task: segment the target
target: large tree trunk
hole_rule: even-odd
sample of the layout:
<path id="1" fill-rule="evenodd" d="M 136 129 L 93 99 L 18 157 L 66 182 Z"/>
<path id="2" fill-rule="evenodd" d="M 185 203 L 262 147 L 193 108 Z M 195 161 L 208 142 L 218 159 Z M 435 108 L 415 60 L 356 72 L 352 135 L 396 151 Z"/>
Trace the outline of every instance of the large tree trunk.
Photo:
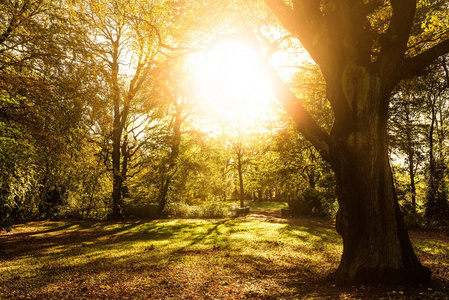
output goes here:
<path id="1" fill-rule="evenodd" d="M 410 284 L 425 283 L 430 280 L 430 270 L 422 266 L 415 255 L 402 218 L 395 192 L 388 156 L 387 131 L 388 104 L 391 93 L 400 80 L 418 75 L 438 57 L 449 52 L 449 38 L 413 57 L 413 51 L 407 52 L 412 27 L 417 25 L 415 16 L 417 0 L 365 1 L 330 1 L 298 0 L 287 3 L 283 0 L 263 0 L 286 29 L 295 35 L 319 67 L 326 82 L 327 97 L 332 107 L 335 121 L 330 133 L 316 121 L 298 98 L 271 68 L 267 67 L 272 77 L 272 86 L 276 95 L 297 125 L 298 130 L 311 142 L 325 160 L 329 161 L 336 175 L 340 208 L 337 217 L 337 229 L 343 238 L 344 249 L 341 262 L 335 274 L 339 282 L 388 283 L 405 283 Z M 377 31 L 370 21 L 374 14 L 388 8 L 391 15 L 385 24 L 388 28 Z"/>
<path id="2" fill-rule="evenodd" d="M 335 126 L 330 135 L 329 148 L 329 160 L 336 176 L 339 207 L 336 223 L 337 230 L 343 239 L 343 255 L 335 275 L 338 282 L 365 283 L 416 284 L 430 281 L 430 270 L 422 266 L 415 254 L 403 221 L 397 198 L 389 162 L 387 134 L 387 107 L 378 87 L 378 82 L 373 75 L 371 83 L 363 87 L 359 86 L 359 94 L 366 97 L 365 101 L 359 100 L 353 116 L 342 121 L 336 120 Z M 363 93 L 360 89 L 367 89 Z"/>
<path id="3" fill-rule="evenodd" d="M 341 283 L 356 283 L 415 284 L 430 282 L 430 270 L 422 266 L 415 254 L 403 221 L 396 194 L 389 162 L 387 133 L 388 101 L 394 84 L 383 82 L 380 74 L 363 66 L 348 62 L 335 65 L 336 74 L 329 74 L 327 81 L 327 94 L 335 113 L 334 125 L 329 135 L 320 131 L 301 106 L 292 101 L 284 104 L 297 124 L 299 129 L 304 133 L 320 152 L 324 159 L 329 162 L 336 176 L 339 207 L 336 224 L 337 230 L 343 239 L 343 253 L 340 264 L 334 275 L 336 280 Z M 278 98 L 296 99 L 277 78 Z"/>
<path id="4" fill-rule="evenodd" d="M 384 140 L 376 145 L 372 145 L 371 151 L 376 153 L 368 154 L 362 146 L 350 151 L 345 145 L 338 146 L 333 149 L 332 164 L 337 179 L 339 200 L 340 207 L 337 216 L 336 224 L 337 230 L 343 239 L 343 253 L 340 264 L 336 272 L 336 279 L 340 282 L 355 282 L 366 283 L 376 282 L 393 284 L 398 283 L 416 284 L 430 281 L 430 270 L 424 268 L 418 260 L 411 245 L 402 217 L 396 196 L 386 150 L 386 141 Z"/>

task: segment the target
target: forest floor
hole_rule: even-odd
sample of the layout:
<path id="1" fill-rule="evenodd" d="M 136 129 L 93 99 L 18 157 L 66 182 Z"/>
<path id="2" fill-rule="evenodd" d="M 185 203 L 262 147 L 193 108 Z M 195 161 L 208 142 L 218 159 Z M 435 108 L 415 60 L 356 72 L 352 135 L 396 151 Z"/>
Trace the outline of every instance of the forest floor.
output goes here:
<path id="1" fill-rule="evenodd" d="M 328 280 L 327 276 L 337 267 L 342 250 L 341 241 L 331 222 L 320 219 L 297 219 L 280 217 L 280 209 L 261 209 L 254 209 L 245 217 L 219 219 L 136 221 L 109 222 L 77 221 L 52 222 L 46 221 L 17 224 L 12 232 L 0 234 L 0 299 L 449 299 L 449 237 L 441 234 L 426 232 L 410 232 L 412 241 L 421 262 L 432 269 L 432 285 L 417 287 L 361 286 L 341 287 Z"/>

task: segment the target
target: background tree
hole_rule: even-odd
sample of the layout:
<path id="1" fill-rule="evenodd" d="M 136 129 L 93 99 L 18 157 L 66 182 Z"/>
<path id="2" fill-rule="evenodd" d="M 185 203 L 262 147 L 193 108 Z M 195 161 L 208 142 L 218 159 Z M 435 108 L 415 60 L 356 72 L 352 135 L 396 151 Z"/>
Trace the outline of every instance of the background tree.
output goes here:
<path id="1" fill-rule="evenodd" d="M 428 129 L 428 172 L 428 184 L 426 198 L 426 215 L 427 219 L 440 221 L 446 219 L 448 211 L 447 186 L 444 178 L 447 171 L 447 164 L 444 152 L 446 151 L 445 142 L 447 138 L 447 130 L 446 121 L 448 116 L 447 97 L 448 86 L 446 80 L 448 74 L 441 75 L 441 68 L 422 82 L 426 86 L 424 89 L 424 102 L 427 106 L 430 122 Z"/>
<path id="2" fill-rule="evenodd" d="M 275 163 L 276 168 L 270 167 L 269 172 L 275 171 L 276 176 L 281 184 L 282 195 L 282 199 L 288 202 L 292 214 L 304 216 L 334 216 L 334 205 L 336 200 L 335 191 L 331 186 L 335 186 L 332 173 L 327 165 L 312 146 L 295 128 L 293 122 L 287 122 L 273 135 L 273 143 L 271 151 L 279 154 Z"/>
<path id="3" fill-rule="evenodd" d="M 244 208 L 245 193 L 244 176 L 245 170 L 248 165 L 248 154 L 249 150 L 248 142 L 248 138 L 243 132 L 242 128 L 238 127 L 233 130 L 230 136 L 226 137 L 229 139 L 228 142 L 233 155 L 233 157 L 230 161 L 231 166 L 234 168 L 237 173 L 238 183 L 238 196 L 240 203 L 240 207 Z"/>
<path id="4" fill-rule="evenodd" d="M 401 180 L 401 173 L 400 166 L 395 168 L 395 176 L 399 185 L 398 192 L 400 199 L 406 200 L 404 208 L 406 212 L 417 212 L 412 219 L 410 215 L 407 220 L 412 222 L 411 226 L 418 226 L 420 222 L 420 215 L 424 212 L 421 208 L 425 208 L 425 213 L 428 222 L 434 222 L 441 223 L 447 207 L 446 191 L 447 187 L 447 178 L 445 154 L 447 150 L 445 146 L 447 125 L 445 121 L 447 113 L 447 85 L 444 58 L 433 64 L 431 70 L 423 76 L 403 82 L 397 89 L 391 103 L 391 113 L 390 126 L 392 151 L 397 157 L 395 164 L 399 166 L 402 159 L 406 165 L 408 181 L 405 190 L 400 188 Z M 426 184 L 428 188 L 417 187 Z"/>
<path id="5" fill-rule="evenodd" d="M 93 59 L 85 52 L 83 41 L 85 37 L 78 27 L 71 23 L 66 4 L 52 1 L 38 1 L 4 1 L 0 2 L 2 13 L 0 20 L 0 118 L 6 143 L 1 147 L 0 151 L 9 151 L 17 147 L 18 154 L 4 156 L 6 174 L 3 178 L 1 202 L 9 207 L 9 214 L 14 210 L 14 218 L 29 216 L 39 217 L 44 216 L 49 217 L 56 213 L 55 207 L 67 199 L 68 187 L 65 185 L 73 170 L 69 161 L 80 152 L 75 146 L 86 138 L 87 121 L 82 114 L 87 104 L 86 99 L 92 95 L 91 75 L 85 72 L 93 66 Z M 8 212 L 2 212 L 2 216 L 7 216 Z"/>
<path id="6" fill-rule="evenodd" d="M 424 101 L 419 95 L 421 88 L 418 81 L 411 80 L 401 84 L 398 88 L 396 93 L 392 99 L 390 109 L 391 114 L 389 127 L 390 135 L 390 145 L 394 154 L 400 157 L 404 157 L 404 161 L 409 179 L 407 188 L 405 192 L 409 195 L 410 206 L 412 212 L 416 212 L 417 204 L 416 200 L 417 194 L 416 186 L 417 182 L 417 173 L 419 168 L 423 169 L 425 147 L 421 146 L 425 143 L 425 132 L 422 121 L 423 105 Z M 398 195 L 402 194 L 398 190 Z"/>
<path id="7" fill-rule="evenodd" d="M 166 12 L 162 2 L 128 1 L 79 1 L 75 9 L 90 34 L 92 49 L 103 64 L 101 73 L 108 89 L 106 97 L 110 100 L 110 113 L 112 117 L 112 123 L 109 128 L 111 139 L 111 165 L 113 182 L 112 199 L 112 218 L 117 219 L 121 217 L 121 210 L 124 194 L 128 192 L 123 187 L 129 171 L 129 151 L 127 133 L 133 130 L 130 126 L 140 126 L 135 122 L 130 122 L 130 117 L 135 111 L 133 110 L 137 103 L 148 100 L 148 96 L 143 92 L 147 86 L 150 79 L 150 73 L 156 63 L 160 49 L 164 23 L 162 19 Z"/>
<path id="8" fill-rule="evenodd" d="M 182 125 L 191 114 L 191 101 L 189 104 L 189 96 L 180 91 L 180 87 L 175 85 L 171 86 L 167 84 L 165 87 L 165 96 L 170 100 L 172 108 L 172 118 L 170 122 L 171 126 L 170 127 L 171 133 L 169 136 L 169 141 L 168 146 L 169 148 L 166 162 L 162 166 L 162 172 L 160 190 L 158 201 L 159 208 L 158 209 L 158 216 L 161 216 L 164 209 L 165 209 L 167 202 L 168 191 L 177 172 L 178 164 L 178 159 L 180 155 L 180 148 L 183 131 L 182 130 Z"/>

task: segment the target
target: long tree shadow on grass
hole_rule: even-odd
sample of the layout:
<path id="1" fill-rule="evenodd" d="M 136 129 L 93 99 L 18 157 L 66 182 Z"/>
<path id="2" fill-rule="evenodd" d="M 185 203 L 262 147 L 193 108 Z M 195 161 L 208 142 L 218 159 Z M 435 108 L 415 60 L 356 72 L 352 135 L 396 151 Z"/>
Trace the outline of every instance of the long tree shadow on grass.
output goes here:
<path id="1" fill-rule="evenodd" d="M 2 281 L 2 286 L 11 286 L 19 290 L 34 283 L 40 292 L 37 297 L 45 298 L 55 294 L 50 286 L 63 282 L 73 282 L 69 287 L 81 295 L 85 292 L 91 292 L 93 286 L 120 286 L 119 282 L 145 275 L 147 283 L 152 282 L 151 278 L 169 278 L 173 284 L 159 286 L 158 291 L 163 295 L 176 290 L 180 293 L 190 288 L 179 278 L 178 273 L 172 274 L 173 270 L 183 270 L 185 279 L 200 273 L 200 279 L 191 291 L 199 293 L 214 293 L 218 295 L 223 292 L 221 287 L 229 285 L 235 290 L 224 292 L 223 297 L 245 293 L 254 293 L 263 286 L 269 288 L 263 293 L 267 296 L 273 293 L 279 294 L 275 286 L 264 283 L 265 278 L 270 278 L 277 274 L 295 275 L 288 271 L 295 269 L 290 266 L 286 267 L 261 256 L 256 261 L 244 252 L 264 253 L 270 252 L 281 244 L 276 237 L 258 236 L 260 224 L 255 222 L 231 221 L 223 220 L 213 222 L 201 223 L 177 221 L 130 224 L 116 228 L 108 228 L 109 224 L 81 226 L 77 231 L 69 225 L 60 230 L 45 231 L 46 235 L 36 234 L 24 241 L 12 239 L 7 245 L 13 247 L 21 246 L 14 256 L 8 259 L 18 260 L 22 257 L 31 256 L 40 261 L 40 264 L 30 264 L 30 272 L 22 272 Z M 160 245 L 155 248 L 136 246 L 137 242 L 154 243 L 158 241 L 168 241 L 167 245 Z M 247 276 L 242 267 L 259 276 L 255 282 L 245 283 Z M 97 285 L 87 284 L 91 278 L 96 278 Z M 273 229 L 270 233 L 276 236 L 277 230 L 285 225 Z M 262 265 L 271 265 L 261 272 Z M 123 290 L 119 293 L 128 293 Z"/>
<path id="2" fill-rule="evenodd" d="M 123 222 L 119 223 L 105 222 L 67 222 L 65 225 L 62 221 L 55 224 L 64 224 L 59 226 L 52 226 L 52 228 L 28 233 L 27 232 L 14 234 L 8 234 L 0 235 L 0 258 L 12 259 L 18 257 L 28 255 L 37 255 L 42 254 L 55 247 L 66 246 L 64 251 L 69 251 L 74 247 L 85 246 L 91 244 L 109 244 L 114 237 L 123 233 L 128 232 L 137 227 L 146 223 L 139 222 Z M 155 239 L 166 239 L 172 234 L 166 230 L 152 233 Z"/>
<path id="3" fill-rule="evenodd" d="M 224 220 L 176 220 L 122 223 L 73 223 L 63 224 L 51 231 L 43 230 L 27 237 L 10 235 L 0 236 L 6 243 L 6 252 L 13 255 L 0 258 L 1 264 L 7 270 L 0 277 L 0 298 L 20 299 L 20 291 L 29 290 L 31 298 L 47 299 L 56 298 L 87 299 L 155 298 L 166 299 L 228 299 L 239 298 L 262 299 L 291 299 L 314 297 L 319 299 L 353 297 L 378 298 L 379 294 L 388 298 L 395 298 L 391 290 L 354 287 L 344 289 L 334 286 L 325 279 L 337 266 L 341 252 L 341 240 L 331 228 L 310 227 L 293 224 L 250 221 L 243 219 Z M 445 290 L 438 287 L 431 291 L 403 289 L 402 296 L 407 295 L 441 296 Z M 440 244 L 435 253 L 428 253 L 430 259 L 436 259 L 448 266 L 447 245 Z M 421 249 L 428 247 L 428 243 L 421 243 Z"/>

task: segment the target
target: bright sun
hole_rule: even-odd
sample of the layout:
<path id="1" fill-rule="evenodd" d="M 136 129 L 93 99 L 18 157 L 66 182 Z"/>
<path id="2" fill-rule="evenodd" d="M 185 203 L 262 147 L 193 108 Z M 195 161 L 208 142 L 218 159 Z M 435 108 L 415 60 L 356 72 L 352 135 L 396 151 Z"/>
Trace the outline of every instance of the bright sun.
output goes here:
<path id="1" fill-rule="evenodd" d="M 226 40 L 222 41 L 218 41 L 211 46 L 209 50 L 201 54 L 198 61 L 196 75 L 196 91 L 199 98 L 200 107 L 208 117 L 215 118 L 225 123 L 238 123 L 243 126 L 253 126 L 257 119 L 263 118 L 268 112 L 268 108 L 272 97 L 272 93 L 269 81 L 261 62 L 260 50 L 239 40 Z"/>

